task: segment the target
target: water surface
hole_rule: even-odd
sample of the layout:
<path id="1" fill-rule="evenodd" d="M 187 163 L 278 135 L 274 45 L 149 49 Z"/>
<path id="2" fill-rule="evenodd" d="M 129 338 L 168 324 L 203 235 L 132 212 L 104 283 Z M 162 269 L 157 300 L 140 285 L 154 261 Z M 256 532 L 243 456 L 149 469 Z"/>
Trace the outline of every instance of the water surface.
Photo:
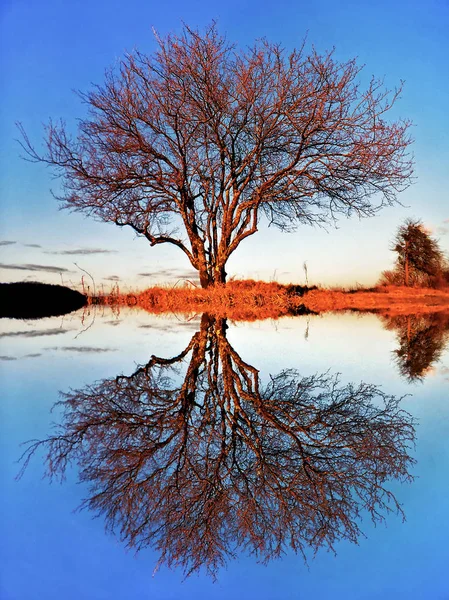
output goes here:
<path id="1" fill-rule="evenodd" d="M 198 315 L 189 319 L 128 310 L 116 312 L 106 310 L 28 322 L 1 320 L 2 415 L 1 436 L 2 519 L 1 580 L 2 598 L 230 598 L 379 598 L 449 598 L 444 568 L 447 564 L 449 436 L 447 320 L 441 316 L 382 319 L 374 315 L 351 314 L 288 318 L 250 323 L 233 323 Z M 31 439 L 49 442 L 38 446 L 20 480 L 14 479 L 22 466 L 16 462 Z M 51 485 L 44 476 L 46 455 L 56 479 Z M 85 510 L 74 512 L 84 502 Z"/>

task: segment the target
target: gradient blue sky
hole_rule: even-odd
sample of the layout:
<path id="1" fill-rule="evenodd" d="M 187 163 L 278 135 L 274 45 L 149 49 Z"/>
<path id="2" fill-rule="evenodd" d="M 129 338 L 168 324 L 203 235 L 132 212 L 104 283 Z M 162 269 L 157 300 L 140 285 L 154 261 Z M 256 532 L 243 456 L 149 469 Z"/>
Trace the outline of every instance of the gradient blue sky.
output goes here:
<path id="1" fill-rule="evenodd" d="M 374 219 L 341 221 L 338 229 L 321 230 L 303 227 L 293 234 L 282 234 L 275 229 L 263 230 L 244 242 L 228 263 L 228 271 L 233 276 L 304 282 L 303 262 L 307 260 L 310 282 L 328 285 L 373 284 L 382 270 L 391 266 L 393 255 L 387 248 L 397 227 L 407 216 L 419 218 L 436 234 L 444 250 L 449 251 L 449 142 L 448 96 L 449 8 L 447 0 L 353 1 L 334 2 L 321 0 L 312 3 L 288 0 L 263 3 L 257 0 L 147 2 L 141 0 L 111 1 L 4 0 L 1 6 L 1 43 L 0 154 L 1 192 L 0 233 L 0 281 L 36 280 L 79 284 L 82 273 L 73 263 L 91 272 L 98 283 L 117 280 L 132 287 L 177 280 L 194 274 L 185 256 L 178 249 L 162 246 L 152 249 L 145 240 L 135 238 L 134 233 L 59 210 L 49 190 L 59 188 L 46 167 L 21 161 L 14 122 L 21 121 L 34 142 L 41 143 L 42 125 L 50 118 L 63 118 L 72 126 L 85 110 L 72 90 L 86 90 L 94 82 L 102 83 L 105 68 L 113 65 L 125 52 L 137 48 L 150 54 L 156 46 L 151 27 L 155 27 L 161 35 L 180 30 L 182 21 L 201 28 L 216 18 L 221 31 L 240 45 L 251 44 L 255 38 L 265 36 L 290 48 L 300 44 L 305 34 L 320 51 L 335 46 L 337 58 L 344 60 L 357 56 L 360 63 L 366 65 L 363 76 L 382 76 L 390 89 L 405 79 L 405 88 L 392 116 L 412 119 L 417 182 L 400 196 L 403 206 L 387 209 Z"/>

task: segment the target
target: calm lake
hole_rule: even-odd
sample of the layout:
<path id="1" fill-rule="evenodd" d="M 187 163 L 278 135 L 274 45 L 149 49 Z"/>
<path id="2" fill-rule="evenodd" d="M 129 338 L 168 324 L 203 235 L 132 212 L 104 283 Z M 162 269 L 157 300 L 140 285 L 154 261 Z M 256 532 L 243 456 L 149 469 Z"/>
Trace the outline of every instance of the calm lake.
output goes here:
<path id="1" fill-rule="evenodd" d="M 4 600 L 144 598 L 162 600 L 228 598 L 268 600 L 321 598 L 368 599 L 449 599 L 449 527 L 449 315 L 389 318 L 357 313 L 302 316 L 244 323 L 197 315 L 189 319 L 174 315 L 153 315 L 134 309 L 101 309 L 34 321 L 0 320 L 1 413 L 0 596 Z"/>

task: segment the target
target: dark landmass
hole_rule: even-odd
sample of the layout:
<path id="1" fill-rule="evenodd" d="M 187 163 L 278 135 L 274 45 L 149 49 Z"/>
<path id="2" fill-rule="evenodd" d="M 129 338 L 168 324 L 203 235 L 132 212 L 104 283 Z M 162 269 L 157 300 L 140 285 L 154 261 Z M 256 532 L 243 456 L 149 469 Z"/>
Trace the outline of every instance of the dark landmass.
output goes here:
<path id="1" fill-rule="evenodd" d="M 35 319 L 52 316 L 57 316 L 69 313 L 82 307 L 87 304 L 87 297 L 79 292 L 60 285 L 53 285 L 36 282 L 19 282 L 15 283 L 0 283 L 0 318 Z"/>

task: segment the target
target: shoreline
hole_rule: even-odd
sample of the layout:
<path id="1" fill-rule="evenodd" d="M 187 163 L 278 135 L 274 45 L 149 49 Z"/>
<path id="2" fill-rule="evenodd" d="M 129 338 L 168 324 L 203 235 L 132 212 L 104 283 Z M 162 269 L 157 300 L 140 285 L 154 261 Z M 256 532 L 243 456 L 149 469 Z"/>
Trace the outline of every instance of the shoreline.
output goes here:
<path id="1" fill-rule="evenodd" d="M 313 311 L 321 313 L 326 312 L 355 311 L 377 313 L 388 315 L 401 315 L 449 311 L 449 289 L 442 289 L 391 287 L 368 289 L 362 289 L 353 291 L 327 290 L 315 289 L 305 294 L 303 300 L 306 307 Z"/>
<path id="2" fill-rule="evenodd" d="M 273 282 L 247 281 L 232 281 L 225 285 L 205 289 L 194 287 L 154 287 L 141 291 L 126 293 L 113 292 L 109 294 L 89 297 L 89 304 L 94 305 L 127 306 L 139 308 L 151 313 L 171 312 L 188 314 L 205 312 L 237 320 L 255 320 L 267 318 L 277 318 L 290 315 L 333 313 L 352 311 L 357 312 L 379 313 L 387 316 L 421 314 L 449 311 L 449 289 L 414 288 L 387 286 L 344 290 L 336 288 L 328 289 L 295 285 L 284 285 Z"/>

